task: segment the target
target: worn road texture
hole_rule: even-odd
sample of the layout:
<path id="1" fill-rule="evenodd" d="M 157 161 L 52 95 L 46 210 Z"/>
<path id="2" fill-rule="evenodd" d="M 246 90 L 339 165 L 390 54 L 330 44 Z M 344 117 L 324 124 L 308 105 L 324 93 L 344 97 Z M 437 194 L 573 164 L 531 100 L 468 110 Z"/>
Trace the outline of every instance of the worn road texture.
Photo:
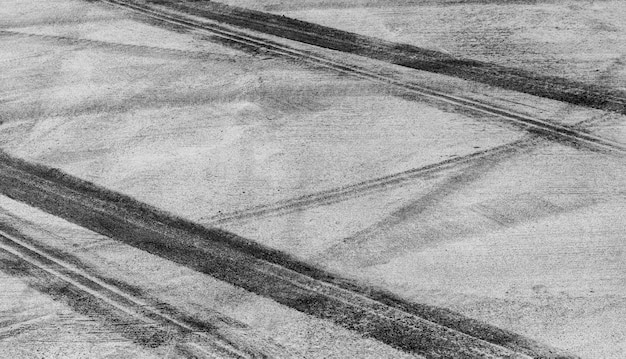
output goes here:
<path id="1" fill-rule="evenodd" d="M 15 46 L 16 57 L 7 56 L 6 63 L 12 64 L 7 88 L 22 91 L 3 100 L 3 150 L 0 154 L 0 193 L 89 230 L 328 323 L 408 355 L 430 358 L 578 358 L 576 354 L 542 343 L 541 333 L 531 337 L 500 328 L 498 318 L 483 322 L 459 312 L 475 310 L 484 315 L 469 298 L 465 304 L 436 281 L 450 273 L 449 285 L 483 287 L 507 258 L 487 251 L 488 264 L 465 257 L 486 247 L 488 240 L 519 225 L 532 224 L 546 218 L 612 203 L 609 194 L 620 194 L 621 172 L 626 147 L 619 133 L 598 125 L 626 114 L 626 95 L 622 90 L 455 56 L 446 53 L 370 37 L 277 15 L 208 1 L 102 0 L 137 15 L 142 20 L 217 43 L 214 53 L 77 38 L 72 35 L 43 31 L 21 24 L 2 26 L 0 40 Z M 360 163 L 348 155 L 346 161 L 318 160 L 297 142 L 316 110 L 305 95 L 284 127 L 276 126 L 267 132 L 276 137 L 280 155 L 322 163 L 299 183 L 265 188 L 261 180 L 245 177 L 238 188 L 217 175 L 203 177 L 205 188 L 188 178 L 179 189 L 166 181 L 164 173 L 214 173 L 213 159 L 222 155 L 236 172 L 244 165 L 228 157 L 238 128 L 276 122 L 253 108 L 237 128 L 229 110 L 201 109 L 197 115 L 176 111 L 206 103 L 218 107 L 233 96 L 221 94 L 237 76 L 227 77 L 240 66 L 255 72 L 259 58 L 247 59 L 249 53 L 272 58 L 275 64 L 321 70 L 315 75 L 335 87 L 339 77 L 360 89 L 346 95 L 361 106 L 384 91 L 391 106 L 428 113 L 427 119 L 398 125 L 397 137 L 408 128 L 419 127 L 415 143 L 430 143 L 464 137 L 466 142 L 450 144 L 451 155 L 400 151 L 388 157 L 409 158 L 399 166 L 369 166 L 368 159 L 390 149 L 375 143 Z M 141 357 L 177 355 L 184 357 L 305 357 L 265 338 L 236 334 L 247 325 L 218 313 L 214 321 L 205 322 L 190 317 L 184 309 L 144 299 L 140 292 L 122 281 L 104 280 L 80 260 L 45 245 L 0 220 L 0 267 L 12 289 L 27 285 L 74 310 L 74 314 L 103 320 L 94 327 L 137 345 L 129 349 Z M 307 249 L 286 239 L 271 242 L 272 233 L 252 239 L 237 231 L 253 222 L 325 211 L 332 218 L 345 211 L 359 212 L 358 203 L 380 201 L 385 210 L 368 209 L 376 215 L 350 228 L 347 239 L 321 220 L 314 225 L 328 228 L 307 235 L 319 239 Z M 145 71 L 143 61 L 110 64 L 105 56 L 96 72 L 83 70 L 95 53 L 94 49 L 118 53 L 156 54 L 162 59 L 181 59 L 176 64 L 190 65 L 185 91 L 197 91 L 194 97 L 183 91 L 174 93 L 165 106 L 162 101 L 168 81 L 158 72 L 162 64 Z M 136 179 L 113 191 L 106 180 L 85 181 L 85 172 L 75 176 L 56 164 L 72 163 L 63 156 L 78 156 L 73 168 L 86 169 L 85 163 L 100 163 L 100 178 L 115 177 L 106 147 L 94 150 L 87 141 L 114 136 L 115 125 L 123 128 L 137 124 L 135 136 L 121 131 L 131 145 L 120 151 L 121 175 Z M 76 81 L 94 102 L 83 102 L 82 93 L 67 99 L 53 96 L 37 102 L 24 95 L 69 88 L 32 81 L 53 60 L 65 64 L 64 55 L 85 51 L 74 67 L 57 66 L 58 78 L 90 72 Z M 340 152 L 342 139 L 327 143 L 328 137 L 342 121 L 355 113 L 343 98 L 319 118 L 329 118 L 327 132 L 313 132 L 321 156 L 332 146 Z M 253 86 L 244 81 L 242 86 L 257 103 L 274 97 L 268 112 L 294 100 L 290 88 L 267 96 L 261 80 Z M 2 319 L 1 341 L 54 316 L 41 314 L 25 320 Z M 199 133 L 196 120 L 217 128 L 198 142 L 216 144 L 206 152 L 189 150 L 184 136 Z M 145 157 L 131 158 L 133 144 L 148 139 L 154 174 L 135 169 Z M 146 191 L 148 181 L 157 181 L 179 205 L 192 196 L 202 210 L 180 211 L 156 190 Z M 429 279 L 442 294 L 439 305 L 415 299 Z M 146 83 L 137 93 L 116 93 L 107 87 L 110 74 L 127 88 Z M 92 117 L 108 108 L 97 101 L 104 88 L 118 119 Z M 569 170 L 568 161 L 579 161 L 581 168 L 562 183 L 552 178 Z M 459 250 L 451 240 L 479 237 L 479 243 Z M 548 100 L 546 107 L 568 106 L 552 113 L 525 104 Z M 590 179 L 599 194 L 577 177 L 588 168 L 595 170 Z M 524 231 L 510 235 L 510 243 L 533 242 Z M 403 199 L 392 206 L 379 199 L 395 191 Z M 485 100 L 457 89 L 477 83 L 472 91 L 488 93 Z M 485 148 L 478 147 L 473 132 L 494 131 L 485 136 Z M 508 241 L 494 240 L 489 247 L 508 253 Z M 463 114 L 453 118 L 445 137 L 440 130 L 449 114 Z M 142 123 L 137 114 L 144 107 L 157 106 Z M 439 76 L 431 85 L 424 83 L 421 70 Z M 553 273 L 566 266 L 561 258 L 549 263 Z M 611 284 L 620 266 L 614 265 L 605 270 Z M 462 265 L 474 265 L 477 275 L 468 279 Z M 201 86 L 216 79 L 225 82 L 211 90 Z M 221 198 L 230 208 L 215 208 L 213 198 Z M 619 251 L 599 241 L 603 254 Z M 543 302 L 535 306 L 554 311 L 558 305 Z M 256 189 L 260 194 L 254 203 L 245 193 Z M 252 146 L 254 132 L 237 146 Z M 145 129 L 172 126 L 155 135 Z M 508 97 L 524 103 L 501 106 Z M 39 64 L 40 49 L 52 49 Z M 517 281 L 525 274 L 502 272 Z M 447 271 L 428 277 L 437 265 Z M 549 152 L 551 160 L 540 161 L 542 151 Z M 382 120 L 397 116 L 390 112 L 379 115 Z M 357 152 L 367 147 L 355 140 Z M 535 284 L 533 291 L 541 293 L 544 287 Z M 158 122 L 158 112 L 170 117 Z M 212 195 L 203 188 L 225 192 Z M 347 122 L 346 128 L 366 125 Z M 198 163 L 184 162 L 197 155 Z M 46 119 L 57 113 L 57 123 Z M 229 57 L 223 45 L 237 55 Z M 225 125 L 214 124 L 223 116 Z M 567 293 L 557 300 L 570 300 Z"/>

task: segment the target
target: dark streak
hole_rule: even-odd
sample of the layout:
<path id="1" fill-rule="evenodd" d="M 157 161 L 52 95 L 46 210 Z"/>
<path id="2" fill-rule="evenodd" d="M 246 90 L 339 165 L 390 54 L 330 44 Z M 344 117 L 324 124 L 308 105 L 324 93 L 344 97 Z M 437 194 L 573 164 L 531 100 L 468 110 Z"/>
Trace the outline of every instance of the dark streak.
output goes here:
<path id="1" fill-rule="evenodd" d="M 176 308 L 165 303 L 160 303 L 147 297 L 134 296 L 124 290 L 134 287 L 119 281 L 112 281 L 118 285 L 114 288 L 134 298 L 132 300 L 113 291 L 90 279 L 79 271 L 73 270 L 54 262 L 50 258 L 66 263 L 71 254 L 60 252 L 53 253 L 43 248 L 37 248 L 44 256 L 0 234 L 0 244 L 12 248 L 30 260 L 30 262 L 0 248 L 0 252 L 9 259 L 0 258 L 0 271 L 26 280 L 29 286 L 71 307 L 74 311 L 102 322 L 108 329 L 119 333 L 124 337 L 145 348 L 155 348 L 175 342 L 177 350 L 188 346 L 179 343 L 197 342 L 210 353 L 220 353 L 226 357 L 240 358 L 238 357 L 263 358 L 268 357 L 264 350 L 277 353 L 283 349 L 277 348 L 250 348 L 244 343 L 237 343 L 221 334 L 220 328 L 225 324 L 236 329 L 246 328 L 246 326 L 231 319 L 223 320 L 216 324 L 195 319 L 181 312 Z M 94 294 L 65 279 L 61 275 L 65 276 L 96 293 Z M 19 240 L 35 247 L 39 247 L 29 242 L 27 237 L 18 235 Z M 190 357 L 207 357 L 207 355 L 194 355 Z M 144 303 L 139 305 L 137 299 Z M 282 353 L 277 357 L 285 357 Z M 108 301 L 115 302 L 115 306 Z M 135 288 L 134 292 L 141 291 Z"/>
<path id="2" fill-rule="evenodd" d="M 38 268 L 31 264 L 11 255 L 12 258 L 8 259 L 0 259 L 0 271 L 13 276 L 17 276 L 27 281 L 28 285 L 39 292 L 47 295 L 56 301 L 64 303 L 78 313 L 101 321 L 108 329 L 119 333 L 124 337 L 139 345 L 149 348 L 156 348 L 169 341 L 166 332 L 160 328 L 139 323 L 127 314 L 103 302 L 96 300 L 92 296 Z M 16 331 L 15 335 L 20 334 Z"/>
<path id="3" fill-rule="evenodd" d="M 536 358 L 573 358 L 568 355 L 516 334 L 467 318 L 448 310 L 405 301 L 390 293 L 347 280 L 302 262 L 283 253 L 224 231 L 206 228 L 168 214 L 128 197 L 112 192 L 58 171 L 39 165 L 35 165 L 1 154 L 0 159 L 0 191 L 7 196 L 37 207 L 92 230 L 196 270 L 314 316 L 326 319 L 402 350 L 430 357 L 474 358 L 484 356 L 508 357 L 517 352 Z"/>
<path id="4" fill-rule="evenodd" d="M 17 238 L 25 243 L 36 248 L 52 257 L 58 258 L 62 258 L 64 262 L 70 264 L 85 273 L 105 283 L 147 303 L 151 308 L 157 308 L 159 312 L 165 314 L 191 326 L 202 332 L 210 332 L 215 330 L 215 325 L 201 321 L 187 315 L 176 308 L 166 303 L 154 300 L 145 291 L 138 287 L 115 278 L 105 276 L 95 271 L 77 257 L 67 252 L 54 248 L 23 234 L 14 227 L 0 220 L 0 233 L 5 233 Z M 249 326 L 215 312 L 210 314 L 213 320 L 217 320 L 230 326 L 239 329 L 245 329 Z M 23 272 L 24 265 L 24 261 L 12 261 L 11 263 L 19 269 L 11 275 L 16 276 Z M 11 216 L 13 220 L 25 223 L 29 226 L 35 226 L 34 224 L 15 217 L 7 213 L 2 214 Z M 8 271 L 12 266 L 7 266 Z M 49 235 L 55 235 L 50 232 Z"/>
<path id="5" fill-rule="evenodd" d="M 416 69 L 443 74 L 543 97 L 589 107 L 613 111 L 626 114 L 626 94 L 617 90 L 570 80 L 553 76 L 546 76 L 514 68 L 506 67 L 470 59 L 456 58 L 448 54 L 405 44 L 396 43 L 273 14 L 223 4 L 212 1 L 182 1 L 178 0 L 158 1 L 133 1 L 139 3 L 156 4 L 223 23 L 317 46 L 358 55 Z"/>
<path id="6" fill-rule="evenodd" d="M 395 78 L 383 72 L 336 61 L 312 52 L 300 50 L 243 32 L 208 22 L 201 22 L 188 17 L 185 13 L 204 18 L 283 37 L 292 30 L 300 34 L 305 32 L 301 29 L 296 31 L 290 22 L 301 23 L 297 20 L 287 19 L 287 25 L 281 22 L 283 18 L 274 15 L 208 2 L 204 3 L 208 7 L 191 7 L 180 2 L 163 1 L 158 3 L 165 6 L 145 5 L 143 1 L 120 0 L 102 0 L 102 1 L 130 8 L 156 18 L 193 29 L 203 30 L 212 33 L 228 42 L 234 42 L 245 48 L 254 48 L 263 49 L 279 56 L 325 68 L 338 72 L 383 83 L 426 98 L 436 99 L 441 102 L 469 109 L 474 112 L 502 118 L 529 132 L 537 134 L 563 144 L 574 145 L 578 148 L 592 149 L 608 153 L 626 154 L 626 147 L 622 144 L 604 139 L 587 132 L 551 121 L 525 115 L 491 105 L 430 89 L 421 85 Z M 378 56 L 400 58 L 399 50 L 408 51 L 412 46 L 392 43 L 388 45 L 383 41 L 324 27 L 333 35 L 308 33 L 306 36 L 314 38 L 321 37 L 323 41 L 346 42 L 350 47 L 337 50 L 379 59 L 368 55 L 367 51 L 380 54 Z M 567 80 L 555 78 L 543 78 L 542 83 L 531 79 L 540 75 L 528 74 L 515 79 L 503 76 L 495 78 L 507 85 L 519 82 L 532 89 L 541 89 L 546 86 L 571 89 L 575 94 L 589 96 L 593 91 L 600 98 L 607 99 L 614 95 L 598 90 L 586 90 L 568 81 L 566 86 L 560 83 Z M 426 62 L 436 68 L 444 66 L 439 61 L 451 61 L 455 66 L 448 75 L 464 74 L 461 65 L 466 66 L 477 65 L 477 61 L 470 60 L 446 59 L 450 56 L 433 51 L 416 48 L 415 52 L 426 58 Z M 296 40 L 322 47 L 333 48 L 321 45 L 305 38 Z M 303 23 L 315 30 L 319 25 Z M 364 53 L 357 51 L 361 46 L 368 50 Z M 626 111 L 623 103 L 618 112 Z M 478 72 L 473 68 L 469 68 L 468 73 Z M 163 9 L 174 9 L 174 13 Z M 626 99 L 618 97 L 619 102 Z M 604 106 L 608 111 L 613 108 Z M 260 21 L 267 14 L 267 19 Z M 515 89 L 523 92 L 524 88 Z M 371 44 L 377 41 L 382 44 Z M 475 81 L 482 82 L 477 77 Z"/>

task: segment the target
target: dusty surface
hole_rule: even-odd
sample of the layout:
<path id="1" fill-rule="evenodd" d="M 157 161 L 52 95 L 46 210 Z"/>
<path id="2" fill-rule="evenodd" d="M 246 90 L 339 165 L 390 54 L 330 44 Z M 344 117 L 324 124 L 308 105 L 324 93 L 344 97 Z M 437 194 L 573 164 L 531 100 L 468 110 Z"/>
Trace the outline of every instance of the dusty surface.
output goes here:
<path id="1" fill-rule="evenodd" d="M 196 36 L 149 24 L 127 12 L 93 3 L 61 0 L 40 3 L 6 0 L 0 11 L 0 46 L 12 50 L 0 53 L 0 107 L 2 148 L 13 155 L 55 167 L 198 222 L 214 226 L 219 215 L 393 174 L 527 138 L 523 131 L 443 107 L 395 97 L 376 84 L 301 66 L 268 56 L 240 52 Z M 341 198 L 331 205 L 322 202 L 294 211 L 219 223 L 223 228 L 342 273 L 391 290 L 414 301 L 437 304 L 587 357 L 624 358 L 626 297 L 623 232 L 625 171 L 623 159 L 542 142 L 520 143 L 520 150 L 461 165 L 443 172 L 372 192 Z M 491 2 L 440 5 L 428 3 L 401 7 L 360 6 L 326 10 L 320 2 L 300 11 L 268 2 L 272 11 L 353 31 L 485 60 L 617 87 L 624 87 L 623 26 L 618 20 L 624 5 L 616 1 L 495 4 Z M 164 261 L 114 243 L 84 247 L 88 263 L 140 286 L 143 282 L 151 293 L 200 315 L 210 308 L 230 315 L 286 345 L 323 357 L 330 356 L 323 344 L 334 337 L 339 349 L 333 355 L 356 349 L 374 357 L 399 355 L 338 328 L 326 329 L 325 324 Z M 626 134 L 621 116 L 540 100 L 530 104 L 568 124 L 586 121 L 594 133 L 624 142 Z M 161 267 L 167 275 L 157 281 L 150 274 Z M 190 290 L 178 292 L 185 282 Z"/>

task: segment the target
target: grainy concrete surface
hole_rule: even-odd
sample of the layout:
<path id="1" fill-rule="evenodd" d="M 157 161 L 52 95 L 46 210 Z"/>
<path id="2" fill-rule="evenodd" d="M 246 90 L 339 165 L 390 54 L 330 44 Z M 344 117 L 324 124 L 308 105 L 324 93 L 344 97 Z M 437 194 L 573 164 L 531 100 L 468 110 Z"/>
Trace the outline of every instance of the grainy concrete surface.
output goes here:
<path id="1" fill-rule="evenodd" d="M 0 87 L 1 149 L 15 156 L 54 167 L 200 223 L 218 226 L 355 279 L 393 291 L 410 300 L 442 306 L 588 358 L 623 358 L 626 354 L 626 293 L 624 229 L 626 172 L 624 158 L 528 139 L 529 135 L 520 129 L 434 104 L 398 97 L 377 84 L 259 54 L 247 53 L 208 41 L 205 37 L 154 24 L 131 12 L 92 2 L 57 0 L 43 2 L 4 0 L 0 8 L 0 48 Z M 303 10 L 277 2 L 255 2 L 255 7 L 356 32 L 506 65 L 624 89 L 623 3 L 617 1 L 512 3 L 482 2 L 449 3 L 413 2 L 407 5 L 337 1 L 333 7 L 316 2 Z M 401 357 L 397 351 L 158 258 L 98 236 L 3 198 L 2 205 L 7 211 L 38 221 L 59 236 L 50 243 L 76 255 L 101 272 L 144 288 L 148 294 L 203 318 L 216 311 L 246 324 L 251 332 L 313 357 Z M 515 142 L 515 150 L 466 163 L 392 187 L 273 214 L 214 224 L 215 217 L 397 173 Z M 487 98 L 570 124 L 584 123 L 589 132 L 626 143 L 623 116 L 510 93 L 426 74 L 432 85 L 490 94 Z M 129 353 L 133 356 L 156 354 L 123 340 L 110 344 L 72 344 L 66 348 L 27 346 L 31 333 L 0 340 L 0 344 L 25 358 L 31 349 L 47 357 L 64 357 L 69 352 Z M 28 303 L 16 303 L 26 285 L 22 280 L 3 276 L 2 288 L 13 288 L 2 295 L 2 318 L 15 319 L 32 311 Z M 36 314 L 57 323 L 70 310 L 40 294 L 28 295 L 44 309 Z M 45 334 L 60 344 L 67 334 L 51 332 L 43 326 Z M 246 7 L 250 2 L 225 1 Z"/>

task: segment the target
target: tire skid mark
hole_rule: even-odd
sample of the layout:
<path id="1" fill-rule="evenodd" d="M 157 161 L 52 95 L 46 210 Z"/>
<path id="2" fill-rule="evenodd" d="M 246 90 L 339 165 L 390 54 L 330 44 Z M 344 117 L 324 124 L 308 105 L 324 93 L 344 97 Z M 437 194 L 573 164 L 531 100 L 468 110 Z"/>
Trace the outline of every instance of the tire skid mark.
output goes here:
<path id="1" fill-rule="evenodd" d="M 376 81 L 443 103 L 470 110 L 474 112 L 498 117 L 515 124 L 529 132 L 537 134 L 558 142 L 620 155 L 626 155 L 626 145 L 609 140 L 575 128 L 519 113 L 482 102 L 448 94 L 441 91 L 431 89 L 418 84 L 397 79 L 390 75 L 378 72 L 351 64 L 339 62 L 317 54 L 296 49 L 290 46 L 247 34 L 247 33 L 204 21 L 199 21 L 192 18 L 185 11 L 190 12 L 196 8 L 183 7 L 180 11 L 168 11 L 148 5 L 141 5 L 134 1 L 118 0 L 100 0 L 106 3 L 135 10 L 160 20 L 185 27 L 197 31 L 205 31 L 223 39 L 247 46 L 263 49 L 277 55 L 330 69 L 334 71 L 365 79 Z M 182 6 L 168 3 L 168 7 L 176 9 Z"/>
<path id="2" fill-rule="evenodd" d="M 497 86 L 521 90 L 505 82 L 512 80 L 522 82 L 535 82 L 525 92 L 559 100 L 576 100 L 592 107 L 596 107 L 593 103 L 587 104 L 589 94 L 611 100 L 617 107 L 608 109 L 626 111 L 626 94 L 609 88 L 604 88 L 553 76 L 549 77 L 526 71 L 470 59 L 457 58 L 442 52 L 426 49 L 411 45 L 387 41 L 278 15 L 215 2 L 198 2 L 183 0 L 162 1 L 158 0 L 145 0 L 144 3 L 163 5 L 189 12 L 193 10 L 202 16 L 221 22 L 309 44 L 382 60 L 403 66 L 432 72 L 443 73 L 462 78 L 470 77 L 470 79 L 491 84 L 496 81 Z M 548 86 L 548 90 L 536 89 L 531 87 Z M 549 87 L 554 87 L 551 92 Z"/>
<path id="3" fill-rule="evenodd" d="M 510 332 L 462 316 L 448 310 L 405 301 L 387 292 L 345 279 L 300 261 L 282 252 L 274 250 L 224 231 L 207 228 L 171 215 L 130 198 L 41 165 L 35 165 L 1 154 L 0 190 L 9 197 L 37 207 L 52 214 L 66 219 L 86 228 L 209 275 L 315 317 L 325 319 L 401 350 L 431 358 L 445 357 L 464 358 L 488 357 L 523 358 L 575 358 L 570 355 Z"/>

